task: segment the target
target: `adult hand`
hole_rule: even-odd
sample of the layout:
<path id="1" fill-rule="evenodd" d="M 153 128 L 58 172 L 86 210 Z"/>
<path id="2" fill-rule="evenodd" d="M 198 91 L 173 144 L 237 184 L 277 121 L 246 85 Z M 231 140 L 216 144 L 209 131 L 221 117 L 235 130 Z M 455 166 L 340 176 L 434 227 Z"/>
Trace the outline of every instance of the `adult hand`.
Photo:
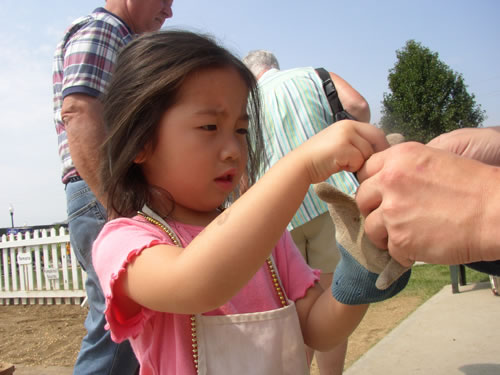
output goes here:
<path id="1" fill-rule="evenodd" d="M 371 156 L 357 174 L 361 182 L 356 198 L 359 207 L 365 218 L 365 232 L 377 247 L 388 249 L 391 256 L 404 266 L 409 266 L 415 261 L 443 264 L 461 264 L 475 261 L 498 259 L 498 230 L 500 205 L 500 195 L 497 191 L 500 180 L 500 170 L 470 159 L 459 157 L 451 153 L 422 145 L 418 143 L 403 143 Z"/>
<path id="2" fill-rule="evenodd" d="M 486 128 L 468 128 L 458 129 L 441 135 L 430 141 L 427 145 L 433 147 L 449 151 L 462 156 L 480 161 L 487 164 L 500 166 L 500 127 L 488 127 Z"/>

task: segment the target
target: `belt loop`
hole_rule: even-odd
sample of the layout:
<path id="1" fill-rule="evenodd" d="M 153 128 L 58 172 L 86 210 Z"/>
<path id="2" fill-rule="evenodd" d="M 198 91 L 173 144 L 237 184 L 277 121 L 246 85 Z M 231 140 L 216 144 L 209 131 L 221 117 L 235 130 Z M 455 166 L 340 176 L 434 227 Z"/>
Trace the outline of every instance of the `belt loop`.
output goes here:
<path id="1" fill-rule="evenodd" d="M 73 176 L 68 179 L 67 178 L 66 185 L 70 183 L 75 182 L 82 181 L 83 179 L 79 176 Z"/>

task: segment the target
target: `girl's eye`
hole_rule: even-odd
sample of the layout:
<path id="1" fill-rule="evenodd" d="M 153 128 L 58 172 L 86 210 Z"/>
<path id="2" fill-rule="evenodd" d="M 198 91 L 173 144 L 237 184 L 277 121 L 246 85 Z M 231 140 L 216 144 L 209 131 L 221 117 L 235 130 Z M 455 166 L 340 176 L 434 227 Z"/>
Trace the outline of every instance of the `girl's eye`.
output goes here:
<path id="1" fill-rule="evenodd" d="M 246 128 L 240 128 L 235 131 L 239 134 L 245 135 L 248 134 L 248 129 Z"/>
<path id="2" fill-rule="evenodd" d="M 205 125 L 200 127 L 204 130 L 211 131 L 213 131 L 217 130 L 217 126 L 215 124 L 211 124 L 209 125 Z"/>

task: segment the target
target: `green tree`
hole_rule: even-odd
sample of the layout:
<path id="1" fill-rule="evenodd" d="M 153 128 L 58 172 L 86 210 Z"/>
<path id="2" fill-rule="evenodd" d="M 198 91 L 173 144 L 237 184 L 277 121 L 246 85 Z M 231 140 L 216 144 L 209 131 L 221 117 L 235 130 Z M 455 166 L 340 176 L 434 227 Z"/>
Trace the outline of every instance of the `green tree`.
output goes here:
<path id="1" fill-rule="evenodd" d="M 465 127 L 479 127 L 485 119 L 485 112 L 476 104 L 474 95 L 468 93 L 462 75 L 453 71 L 439 59 L 438 55 L 414 40 L 409 40 L 403 49 L 396 51 L 398 61 L 393 68 L 389 70 L 388 82 L 391 93 L 384 93 L 382 116 L 380 124 L 385 133 L 402 133 L 407 139 L 422 142 L 426 142 L 442 133 Z"/>

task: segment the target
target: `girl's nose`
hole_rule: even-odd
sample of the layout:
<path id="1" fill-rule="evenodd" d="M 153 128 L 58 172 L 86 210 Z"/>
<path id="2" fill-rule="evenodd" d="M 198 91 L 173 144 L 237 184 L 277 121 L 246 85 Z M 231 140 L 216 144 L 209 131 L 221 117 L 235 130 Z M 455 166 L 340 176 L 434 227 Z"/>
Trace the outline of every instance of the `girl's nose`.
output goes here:
<path id="1" fill-rule="evenodd" d="M 242 144 L 240 139 L 236 136 L 228 136 L 224 142 L 221 152 L 221 160 L 237 160 L 241 157 L 242 149 Z"/>

